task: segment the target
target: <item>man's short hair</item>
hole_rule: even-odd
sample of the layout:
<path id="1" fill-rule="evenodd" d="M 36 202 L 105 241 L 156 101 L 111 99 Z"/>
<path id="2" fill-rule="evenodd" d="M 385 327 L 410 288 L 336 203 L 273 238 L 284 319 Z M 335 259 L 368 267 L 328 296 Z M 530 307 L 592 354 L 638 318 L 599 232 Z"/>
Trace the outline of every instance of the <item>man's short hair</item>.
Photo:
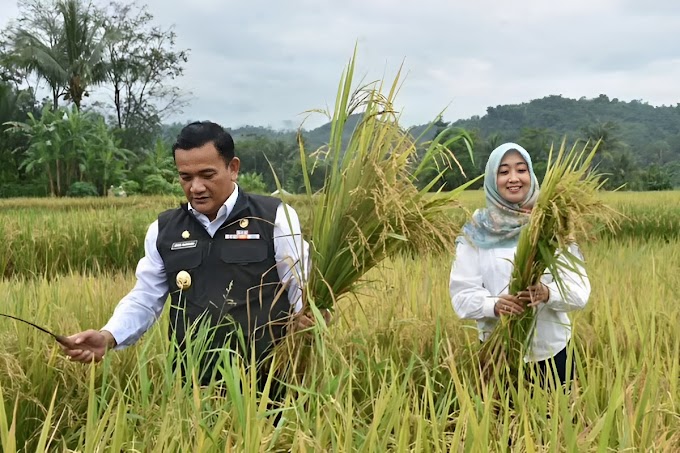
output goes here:
<path id="1" fill-rule="evenodd" d="M 216 148 L 227 164 L 235 157 L 235 148 L 233 139 L 229 133 L 220 125 L 210 121 L 198 121 L 189 124 L 182 129 L 172 147 L 174 158 L 176 149 L 185 150 L 189 150 L 201 147 L 208 143 L 213 143 Z"/>

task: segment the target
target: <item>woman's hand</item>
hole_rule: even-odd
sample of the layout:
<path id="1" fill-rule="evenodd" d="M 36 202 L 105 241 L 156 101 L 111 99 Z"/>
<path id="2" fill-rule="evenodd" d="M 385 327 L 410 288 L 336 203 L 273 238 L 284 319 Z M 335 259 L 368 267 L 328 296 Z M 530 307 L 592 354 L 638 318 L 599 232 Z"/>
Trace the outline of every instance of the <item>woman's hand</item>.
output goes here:
<path id="1" fill-rule="evenodd" d="M 525 290 L 518 293 L 517 296 L 521 301 L 526 302 L 528 307 L 534 307 L 547 302 L 550 298 L 550 290 L 544 283 L 540 283 L 536 285 L 530 286 Z"/>
<path id="2" fill-rule="evenodd" d="M 494 307 L 494 313 L 498 316 L 510 315 L 523 313 L 525 309 L 525 304 L 519 297 L 506 294 L 498 296 L 498 299 Z"/>

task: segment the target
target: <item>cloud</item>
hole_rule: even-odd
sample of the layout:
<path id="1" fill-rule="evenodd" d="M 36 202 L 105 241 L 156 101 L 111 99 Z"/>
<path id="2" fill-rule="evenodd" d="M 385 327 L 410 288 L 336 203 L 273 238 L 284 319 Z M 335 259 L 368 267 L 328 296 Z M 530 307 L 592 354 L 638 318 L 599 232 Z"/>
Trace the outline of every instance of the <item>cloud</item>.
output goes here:
<path id="1" fill-rule="evenodd" d="M 305 110 L 333 105 L 339 77 L 354 48 L 358 44 L 357 77 L 367 80 L 393 76 L 402 64 L 406 78 L 398 100 L 405 124 L 426 123 L 447 106 L 446 120 L 483 114 L 488 106 L 522 102 L 552 94 L 574 97 L 605 95 L 622 99 L 642 99 L 654 104 L 676 104 L 680 98 L 680 48 L 673 38 L 680 27 L 680 4 L 672 0 L 641 3 L 633 0 L 574 0 L 567 2 L 480 0 L 473 2 L 430 0 L 396 2 L 389 0 L 307 0 L 228 2 L 221 0 L 148 0 L 149 9 L 162 26 L 176 25 L 178 47 L 191 49 L 185 75 L 177 83 L 192 94 L 192 102 L 176 120 L 210 118 L 232 127 L 247 124 L 281 127 L 299 123 Z M 308 124 L 312 127 L 325 121 L 319 117 Z M 0 0 L 0 10 L 10 4 L 9 0 Z"/>

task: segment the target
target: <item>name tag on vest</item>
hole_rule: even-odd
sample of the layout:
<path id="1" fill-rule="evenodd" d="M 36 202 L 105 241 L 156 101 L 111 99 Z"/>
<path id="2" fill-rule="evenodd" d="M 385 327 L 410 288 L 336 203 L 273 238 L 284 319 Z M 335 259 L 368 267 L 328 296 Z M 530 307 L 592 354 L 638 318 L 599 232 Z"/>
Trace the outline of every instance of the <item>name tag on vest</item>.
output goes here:
<path id="1" fill-rule="evenodd" d="M 172 243 L 171 248 L 171 250 L 178 250 L 191 248 L 195 248 L 197 245 L 198 240 L 194 240 L 190 241 L 185 241 Z"/>

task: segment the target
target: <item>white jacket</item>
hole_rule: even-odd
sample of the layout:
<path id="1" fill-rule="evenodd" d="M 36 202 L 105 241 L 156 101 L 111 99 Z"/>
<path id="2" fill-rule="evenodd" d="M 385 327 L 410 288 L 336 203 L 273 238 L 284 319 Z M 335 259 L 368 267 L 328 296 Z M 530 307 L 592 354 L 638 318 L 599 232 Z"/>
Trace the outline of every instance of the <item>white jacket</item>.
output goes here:
<path id="1" fill-rule="evenodd" d="M 486 340 L 498 321 L 494 313 L 494 307 L 499 295 L 507 294 L 516 247 L 480 249 L 464 240 L 458 243 L 450 277 L 450 293 L 454 310 L 460 318 L 477 320 L 481 341 Z M 571 336 L 571 322 L 566 312 L 583 308 L 586 304 L 592 289 L 583 266 L 577 266 L 578 273 L 564 269 L 559 273 L 566 288 L 566 295 L 561 293 L 551 274 L 545 274 L 541 280 L 550 290 L 550 300 L 536 307 L 537 312 L 536 329 L 525 361 L 542 361 L 554 356 L 564 348 Z M 582 258 L 578 248 L 575 244 L 570 247 L 570 253 Z"/>

